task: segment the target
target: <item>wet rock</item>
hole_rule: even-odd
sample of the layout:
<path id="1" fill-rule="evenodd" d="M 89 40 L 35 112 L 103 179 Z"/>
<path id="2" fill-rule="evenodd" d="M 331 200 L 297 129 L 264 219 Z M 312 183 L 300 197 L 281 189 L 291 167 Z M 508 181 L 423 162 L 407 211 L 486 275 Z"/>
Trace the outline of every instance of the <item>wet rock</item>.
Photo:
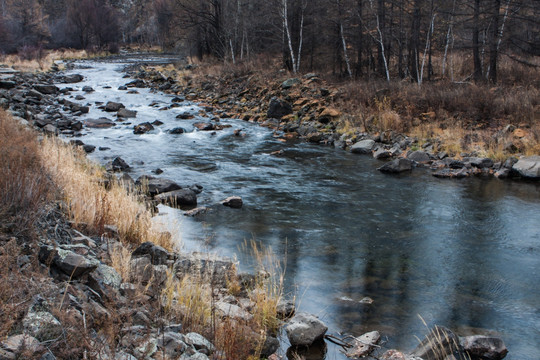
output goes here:
<path id="1" fill-rule="evenodd" d="M 184 128 L 181 127 L 177 127 L 172 129 L 168 132 L 171 134 L 182 134 L 186 132 Z"/>
<path id="2" fill-rule="evenodd" d="M 540 179 L 540 156 L 530 156 L 528 157 L 524 157 L 520 159 L 512 166 L 512 170 L 516 172 L 521 176 L 525 178 L 536 179 Z"/>
<path id="3" fill-rule="evenodd" d="M 156 120 L 151 123 L 151 124 L 155 126 L 159 126 L 163 125 L 163 122 L 159 120 Z"/>
<path id="4" fill-rule="evenodd" d="M 197 206 L 197 198 L 196 193 L 190 189 L 182 189 L 176 190 L 159 194 L 154 197 L 157 200 L 163 203 L 174 207 L 179 206 Z"/>
<path id="5" fill-rule="evenodd" d="M 193 119 L 194 117 L 194 115 L 192 113 L 188 112 L 182 112 L 175 117 L 178 119 L 186 120 L 189 119 Z"/>
<path id="6" fill-rule="evenodd" d="M 372 149 L 375 145 L 375 141 L 370 139 L 366 139 L 368 140 L 362 140 L 357 142 L 351 147 L 351 151 L 352 153 L 361 154 L 371 154 Z"/>
<path id="7" fill-rule="evenodd" d="M 197 129 L 203 131 L 210 131 L 215 130 L 215 126 L 213 123 L 209 123 L 203 122 L 204 123 L 198 122 L 200 123 L 194 123 L 193 126 Z"/>
<path id="8" fill-rule="evenodd" d="M 379 168 L 377 169 L 380 171 L 386 173 L 399 173 L 412 170 L 412 166 L 413 162 L 410 159 L 400 158 L 392 161 L 388 162 Z"/>
<path id="9" fill-rule="evenodd" d="M 455 355 L 458 359 L 462 353 L 462 350 L 459 339 L 452 331 L 445 327 L 441 326 L 435 326 L 418 346 L 412 351 L 410 355 L 421 358 L 425 360 L 433 360 L 444 359 L 446 356 Z"/>
<path id="10" fill-rule="evenodd" d="M 99 263 L 97 260 L 91 260 L 72 251 L 52 247 L 44 244 L 40 249 L 39 254 L 39 260 L 44 264 L 53 266 L 57 268 L 67 275 L 74 279 L 76 279 L 94 270 L 98 267 Z"/>
<path id="11" fill-rule="evenodd" d="M 462 178 L 469 177 L 470 173 L 468 169 L 464 168 L 458 170 L 446 169 L 442 169 L 431 174 L 435 177 L 440 178 Z"/>
<path id="12" fill-rule="evenodd" d="M 160 178 L 155 177 L 147 175 L 143 175 L 136 180 L 136 185 L 142 187 L 142 189 L 147 195 L 154 196 L 157 194 L 170 192 L 176 190 L 182 189 L 182 187 L 173 181 L 168 179 Z"/>
<path id="13" fill-rule="evenodd" d="M 373 331 L 364 334 L 359 337 L 353 339 L 349 344 L 353 346 L 346 351 L 346 356 L 350 358 L 360 358 L 364 357 L 368 355 L 375 349 L 375 345 L 379 342 L 380 338 L 380 333 L 377 331 Z"/>
<path id="14" fill-rule="evenodd" d="M 479 168 L 489 168 L 493 167 L 494 164 L 492 160 L 488 158 L 470 157 L 466 158 L 464 158 L 463 161 L 465 164 L 469 164 L 474 167 Z"/>
<path id="15" fill-rule="evenodd" d="M 67 75 L 63 77 L 62 82 L 65 83 L 76 83 L 80 82 L 84 80 L 84 78 L 82 75 L 78 74 L 70 74 L 72 75 Z"/>
<path id="16" fill-rule="evenodd" d="M 87 144 L 86 144 L 82 146 L 83 150 L 87 153 L 92 153 L 96 148 L 96 146 Z"/>
<path id="17" fill-rule="evenodd" d="M 135 118 L 137 115 L 137 111 L 131 110 L 129 110 L 125 108 L 120 108 L 117 113 L 117 117 L 122 118 Z"/>
<path id="18" fill-rule="evenodd" d="M 62 331 L 62 325 L 50 312 L 44 311 L 35 311 L 31 308 L 22 321 L 23 328 L 27 331 L 26 332 L 40 341 L 46 341 L 55 339 L 61 335 Z"/>
<path id="19" fill-rule="evenodd" d="M 106 118 L 101 118 L 97 119 L 86 119 L 84 122 L 87 127 L 92 128 L 109 128 L 114 126 L 115 124 L 114 122 Z"/>
<path id="20" fill-rule="evenodd" d="M 170 256 L 169 252 L 162 247 L 154 244 L 151 242 L 145 242 L 132 252 L 132 258 L 143 256 L 149 256 L 150 260 L 153 265 L 166 265 L 168 260 Z"/>
<path id="21" fill-rule="evenodd" d="M 301 80 L 297 78 L 291 78 L 286 80 L 281 84 L 281 88 L 285 90 L 290 88 L 297 84 L 301 84 Z"/>
<path id="22" fill-rule="evenodd" d="M 154 126 L 148 122 L 144 122 L 135 126 L 133 132 L 135 134 L 144 134 L 150 131 L 154 130 Z"/>
<path id="23" fill-rule="evenodd" d="M 204 207 L 200 207 L 198 208 L 197 208 L 184 212 L 184 216 L 194 217 L 205 213 L 208 211 L 208 208 Z"/>
<path id="24" fill-rule="evenodd" d="M 464 167 L 465 166 L 464 162 L 461 161 L 456 159 L 449 158 L 445 158 L 444 160 L 443 158 L 443 164 L 448 167 L 452 169 L 460 169 Z"/>
<path id="25" fill-rule="evenodd" d="M 415 161 L 415 162 L 424 164 L 429 162 L 430 160 L 430 158 L 428 154 L 427 153 L 423 151 L 418 150 L 410 153 L 407 157 L 410 160 Z"/>
<path id="26" fill-rule="evenodd" d="M 291 104 L 290 104 L 284 100 L 280 99 L 276 97 L 273 97 L 270 102 L 269 107 L 267 113 L 267 118 L 273 118 L 280 119 L 285 116 L 291 114 L 293 111 Z"/>
<path id="27" fill-rule="evenodd" d="M 32 87 L 36 90 L 43 94 L 50 95 L 56 94 L 59 90 L 59 88 L 54 85 L 48 84 L 36 84 Z"/>
<path id="28" fill-rule="evenodd" d="M 326 325 L 315 316 L 307 313 L 297 313 L 287 324 L 285 328 L 287 335 L 292 346 L 309 346 L 318 340 L 322 339 L 328 329 Z"/>
<path id="29" fill-rule="evenodd" d="M 120 157 L 116 157 L 116 158 L 109 162 L 105 165 L 106 170 L 110 172 L 114 172 L 125 171 L 129 169 L 131 167 Z"/>
<path id="30" fill-rule="evenodd" d="M 503 167 L 504 168 L 502 168 L 498 170 L 494 173 L 494 176 L 499 179 L 505 179 L 509 177 L 511 172 L 511 170 Z"/>
<path id="31" fill-rule="evenodd" d="M 124 91 L 128 90 L 127 86 L 119 86 L 118 89 L 120 91 Z"/>
<path id="32" fill-rule="evenodd" d="M 90 93 L 95 91 L 92 87 L 88 86 L 84 86 L 82 89 L 83 92 Z"/>
<path id="33" fill-rule="evenodd" d="M 233 208 L 241 208 L 243 205 L 243 201 L 241 197 L 237 196 L 231 196 L 222 201 L 222 205 Z"/>
<path id="34" fill-rule="evenodd" d="M 16 87 L 17 83 L 14 82 L 9 80 L 0 80 L 0 89 L 11 89 L 15 87 Z"/>
<path id="35" fill-rule="evenodd" d="M 142 80 L 141 79 L 137 79 L 135 80 L 130 82 L 126 84 L 124 84 L 128 87 L 133 87 L 142 88 L 146 87 L 146 83 Z"/>
<path id="36" fill-rule="evenodd" d="M 116 112 L 120 110 L 121 108 L 125 108 L 125 107 L 122 103 L 112 102 L 110 101 L 105 105 L 104 110 L 108 112 Z"/>
<path id="37" fill-rule="evenodd" d="M 488 360 L 498 360 L 502 359 L 507 355 L 508 351 L 502 339 L 497 337 L 484 336 L 480 335 L 473 336 L 469 336 L 461 338 L 461 344 L 466 352 L 471 355 L 478 358 Z"/>
<path id="38" fill-rule="evenodd" d="M 373 152 L 373 157 L 376 159 L 386 159 L 391 157 L 392 156 L 390 152 L 383 147 L 382 146 L 378 148 Z"/>

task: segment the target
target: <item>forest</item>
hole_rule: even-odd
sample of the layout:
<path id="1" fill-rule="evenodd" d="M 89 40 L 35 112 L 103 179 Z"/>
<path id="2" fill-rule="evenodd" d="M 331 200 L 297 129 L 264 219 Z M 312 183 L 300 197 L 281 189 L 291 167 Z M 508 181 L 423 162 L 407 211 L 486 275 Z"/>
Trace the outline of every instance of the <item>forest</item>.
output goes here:
<path id="1" fill-rule="evenodd" d="M 116 52 L 122 45 L 158 46 L 167 51 L 173 51 L 199 59 L 210 58 L 231 63 L 243 62 L 260 56 L 278 59 L 291 72 L 325 71 L 343 78 L 384 79 L 388 80 L 405 79 L 419 83 L 436 79 L 447 78 L 454 81 L 498 82 L 498 64 L 502 59 L 527 67 L 537 67 L 535 59 L 540 53 L 540 1 L 532 0 L 268 0 L 0 0 L 0 52 L 5 54 L 16 53 L 23 57 L 38 57 L 44 49 L 69 48 Z"/>

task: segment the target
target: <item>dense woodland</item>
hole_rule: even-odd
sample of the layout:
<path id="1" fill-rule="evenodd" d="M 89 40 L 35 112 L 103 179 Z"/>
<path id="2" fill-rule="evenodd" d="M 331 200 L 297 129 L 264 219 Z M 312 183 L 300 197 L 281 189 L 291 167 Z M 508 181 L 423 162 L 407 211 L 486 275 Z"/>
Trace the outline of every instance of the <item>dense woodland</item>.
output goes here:
<path id="1" fill-rule="evenodd" d="M 324 70 L 343 77 L 360 78 L 407 79 L 419 82 L 445 77 L 458 81 L 469 80 L 497 82 L 497 64 L 503 58 L 533 67 L 537 65 L 534 57 L 540 55 L 540 0 L 252 0 L 0 0 L 0 51 L 4 53 L 18 53 L 23 56 L 38 56 L 41 49 L 65 47 L 115 51 L 123 44 L 156 45 L 201 59 L 208 56 L 233 63 L 244 61 L 261 55 L 283 60 L 283 65 L 293 72 Z M 467 69 L 467 78 L 454 78 L 452 62 L 460 60 Z"/>

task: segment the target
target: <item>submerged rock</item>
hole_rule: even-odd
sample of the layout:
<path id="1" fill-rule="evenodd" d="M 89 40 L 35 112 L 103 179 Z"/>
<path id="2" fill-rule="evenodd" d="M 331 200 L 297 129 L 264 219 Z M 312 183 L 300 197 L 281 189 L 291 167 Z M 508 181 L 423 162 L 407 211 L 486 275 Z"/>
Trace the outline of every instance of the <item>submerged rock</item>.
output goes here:
<path id="1" fill-rule="evenodd" d="M 243 205 L 243 201 L 241 197 L 237 196 L 231 196 L 222 201 L 222 205 L 233 208 L 241 208 Z"/>
<path id="2" fill-rule="evenodd" d="M 154 126 L 148 122 L 145 122 L 135 126 L 133 132 L 135 134 L 144 134 L 150 131 L 154 130 Z"/>
<path id="3" fill-rule="evenodd" d="M 508 351 L 502 339 L 497 337 L 486 336 L 478 335 L 470 336 L 464 337 L 460 339 L 464 350 L 471 355 L 482 359 L 489 360 L 498 360 L 502 359 L 507 355 Z"/>

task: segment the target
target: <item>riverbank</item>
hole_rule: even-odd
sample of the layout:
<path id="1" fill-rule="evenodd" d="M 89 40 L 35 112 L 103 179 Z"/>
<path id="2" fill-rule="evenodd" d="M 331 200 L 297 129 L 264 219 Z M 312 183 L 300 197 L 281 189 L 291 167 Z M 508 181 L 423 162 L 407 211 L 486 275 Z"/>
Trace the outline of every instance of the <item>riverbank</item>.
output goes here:
<path id="1" fill-rule="evenodd" d="M 407 171 L 417 166 L 432 168 L 434 176 L 442 178 L 461 178 L 476 175 L 493 175 L 499 178 L 540 178 L 540 159 L 533 157 L 540 155 L 540 128 L 537 120 L 540 115 L 540 95 L 534 81 L 522 86 L 490 88 L 485 85 L 445 83 L 430 83 L 420 86 L 413 84 L 379 82 L 332 82 L 315 73 L 294 76 L 270 63 L 264 64 L 247 64 L 241 65 L 201 65 L 144 67 L 133 71 L 132 75 L 148 82 L 153 87 L 180 95 L 189 100 L 201 102 L 218 118 L 238 118 L 275 129 L 275 136 L 283 140 L 301 138 L 309 142 L 334 146 L 354 153 L 367 154 L 382 160 L 396 160 L 379 170 L 393 173 Z M 520 158 L 528 158 L 516 166 Z"/>

